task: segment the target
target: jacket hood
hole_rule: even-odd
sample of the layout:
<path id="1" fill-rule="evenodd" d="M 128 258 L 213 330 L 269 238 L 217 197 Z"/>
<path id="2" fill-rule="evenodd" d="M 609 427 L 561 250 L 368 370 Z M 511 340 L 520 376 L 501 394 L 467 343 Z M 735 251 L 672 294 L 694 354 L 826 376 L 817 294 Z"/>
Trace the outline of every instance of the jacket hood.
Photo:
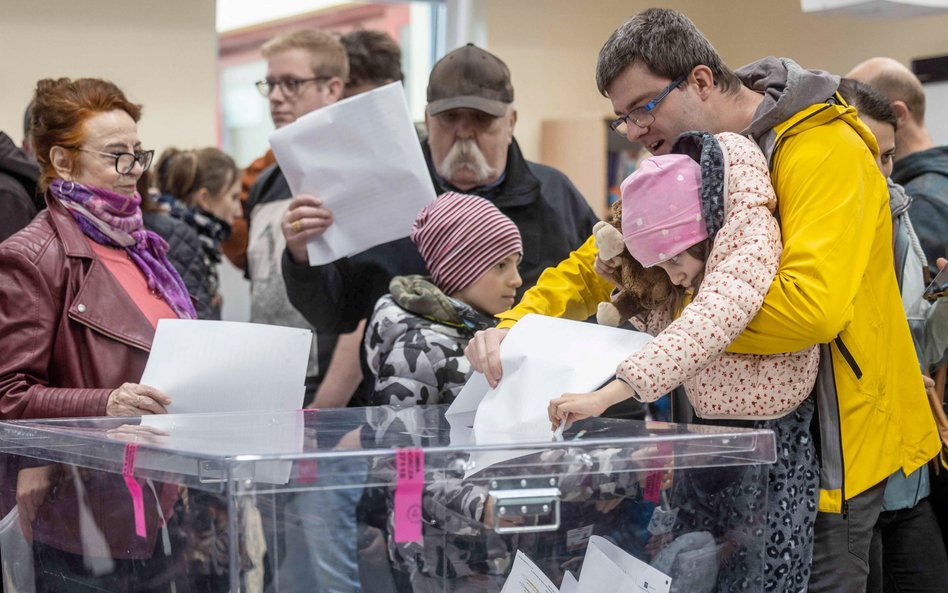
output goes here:
<path id="1" fill-rule="evenodd" d="M 29 195 L 35 199 L 39 175 L 39 167 L 31 158 L 15 145 L 11 138 L 4 133 L 0 131 L 0 173 L 6 174 L 16 179 L 24 188 Z"/>
<path id="2" fill-rule="evenodd" d="M 749 64 L 737 70 L 736 74 L 748 88 L 764 95 L 763 101 L 757 110 L 751 123 L 741 134 L 751 136 L 755 140 L 768 158 L 773 151 L 775 140 L 774 128 L 811 105 L 825 103 L 834 96 L 839 84 L 839 77 L 820 70 L 806 70 L 789 58 L 768 57 Z"/>
<path id="3" fill-rule="evenodd" d="M 786 120 L 777 124 L 760 138 L 754 139 L 768 161 L 768 166 L 772 168 L 775 151 L 782 141 L 795 135 L 828 125 L 837 120 L 846 124 L 858 135 L 874 157 L 879 153 L 878 144 L 870 129 L 858 117 L 856 109 L 847 104 L 838 94 L 824 102 L 811 105 L 792 115 Z"/>
<path id="4" fill-rule="evenodd" d="M 887 179 L 889 195 L 889 202 L 891 213 L 893 220 L 901 214 L 907 211 L 912 201 L 911 197 L 907 194 L 902 186 L 896 183 L 891 179 Z"/>
<path id="5" fill-rule="evenodd" d="M 725 197 L 725 164 L 723 150 L 715 135 L 705 132 L 687 132 L 680 135 L 673 145 L 671 152 L 688 155 L 701 166 L 701 191 L 702 213 L 706 223 L 709 241 L 713 242 L 724 221 Z"/>
<path id="6" fill-rule="evenodd" d="M 407 311 L 439 323 L 474 332 L 494 326 L 494 320 L 463 303 L 446 295 L 425 276 L 417 275 L 392 277 L 389 287 L 394 302 Z"/>
<path id="7" fill-rule="evenodd" d="M 730 179 L 735 170 L 730 167 L 729 160 L 740 154 L 741 147 L 757 152 L 759 151 L 748 138 L 731 132 L 712 134 L 705 132 L 686 132 L 678 137 L 672 147 L 672 153 L 687 155 L 699 163 L 701 170 L 701 195 L 702 213 L 707 227 L 709 238 L 713 243 L 718 232 L 724 224 L 726 212 L 730 209 L 755 205 L 766 205 L 771 211 L 777 207 L 772 192 L 766 193 L 761 191 L 731 190 L 742 185 L 739 180 L 736 186 L 732 186 Z M 741 157 L 737 156 L 736 164 L 746 164 Z M 767 176 L 767 172 L 763 170 L 762 175 Z"/>
<path id="8" fill-rule="evenodd" d="M 948 177 L 948 146 L 940 146 L 910 154 L 896 162 L 894 168 L 892 176 L 895 182 L 903 184 L 908 183 L 920 175 L 934 173 Z"/>

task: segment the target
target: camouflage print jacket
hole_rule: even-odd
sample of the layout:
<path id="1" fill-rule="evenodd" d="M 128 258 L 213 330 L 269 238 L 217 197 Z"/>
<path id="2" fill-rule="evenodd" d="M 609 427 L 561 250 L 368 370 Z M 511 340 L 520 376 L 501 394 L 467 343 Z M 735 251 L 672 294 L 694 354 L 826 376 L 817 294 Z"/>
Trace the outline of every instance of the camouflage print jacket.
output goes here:
<path id="1" fill-rule="evenodd" d="M 470 366 L 462 351 L 475 332 L 492 326 L 495 321 L 467 305 L 445 295 L 424 276 L 396 276 L 390 283 L 390 293 L 378 300 L 365 334 L 365 345 L 368 364 L 374 376 L 374 387 L 369 405 L 443 404 L 452 402 L 470 374 Z"/>
<path id="2" fill-rule="evenodd" d="M 495 464 L 490 470 L 464 479 L 471 453 L 460 446 L 455 454 L 426 461 L 426 482 L 422 498 L 423 537 L 420 542 L 394 543 L 394 488 L 381 486 L 377 497 L 387 505 L 389 557 L 396 569 L 405 574 L 453 580 L 486 575 L 505 575 L 508 571 L 519 548 L 539 562 L 548 561 L 558 565 L 567 559 L 551 550 L 566 547 L 567 532 L 593 524 L 595 533 L 603 533 L 620 518 L 618 514 L 610 516 L 614 505 L 599 511 L 596 502 L 641 497 L 647 459 L 631 459 L 620 454 L 620 449 L 599 449 L 588 451 L 575 448 L 556 448 Z M 498 534 L 485 523 L 485 513 L 491 480 L 498 478 L 529 478 L 556 476 L 565 506 L 560 531 L 547 533 Z M 388 447 L 422 447 L 432 444 L 420 427 L 432 425 L 439 412 L 437 408 L 412 406 L 407 408 L 377 407 L 367 409 L 367 429 L 374 431 L 365 438 Z M 370 481 L 382 484 L 396 484 L 396 462 L 394 457 L 377 457 L 369 468 Z"/>

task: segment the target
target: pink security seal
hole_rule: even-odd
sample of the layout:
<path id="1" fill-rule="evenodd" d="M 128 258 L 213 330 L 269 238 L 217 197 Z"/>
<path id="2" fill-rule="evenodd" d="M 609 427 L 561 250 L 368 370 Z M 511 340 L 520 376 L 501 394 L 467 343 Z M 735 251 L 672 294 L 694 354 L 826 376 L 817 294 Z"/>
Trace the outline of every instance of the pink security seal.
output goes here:
<path id="1" fill-rule="evenodd" d="M 424 485 L 424 451 L 420 448 L 407 448 L 397 450 L 396 456 L 397 478 L 395 492 L 394 527 L 394 537 L 396 543 L 420 542 L 422 538 L 422 496 Z"/>
<path id="2" fill-rule="evenodd" d="M 137 444 L 130 444 L 125 445 L 123 468 L 122 473 L 128 490 L 132 498 L 133 504 L 135 527 L 136 535 L 143 538 L 146 538 L 146 532 L 144 508 L 143 496 L 141 487 L 133 476 L 137 448 Z"/>

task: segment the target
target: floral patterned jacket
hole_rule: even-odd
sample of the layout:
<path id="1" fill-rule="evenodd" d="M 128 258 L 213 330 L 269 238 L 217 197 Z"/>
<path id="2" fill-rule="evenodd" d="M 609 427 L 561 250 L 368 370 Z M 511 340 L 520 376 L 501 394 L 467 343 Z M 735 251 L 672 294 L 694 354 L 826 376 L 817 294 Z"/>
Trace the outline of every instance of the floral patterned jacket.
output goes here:
<path id="1" fill-rule="evenodd" d="M 713 244 L 698 292 L 673 322 L 664 311 L 651 312 L 645 329 L 657 337 L 618 366 L 617 376 L 635 389 L 637 399 L 651 401 L 683 384 L 696 413 L 703 418 L 767 419 L 780 417 L 796 408 L 810 393 L 815 382 L 819 361 L 818 346 L 796 352 L 767 355 L 733 354 L 725 349 L 747 326 L 759 310 L 775 276 L 782 252 L 780 228 L 772 213 L 777 204 L 765 157 L 755 143 L 733 132 L 713 135 L 695 133 L 680 139 L 675 148 L 700 158 L 702 173 L 702 204 Z"/>

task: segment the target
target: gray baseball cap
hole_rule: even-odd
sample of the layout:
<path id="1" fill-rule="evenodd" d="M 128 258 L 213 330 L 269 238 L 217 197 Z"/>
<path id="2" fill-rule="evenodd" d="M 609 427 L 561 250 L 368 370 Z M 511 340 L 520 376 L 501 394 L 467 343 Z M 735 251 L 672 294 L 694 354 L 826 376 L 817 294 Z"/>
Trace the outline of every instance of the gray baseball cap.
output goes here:
<path id="1" fill-rule="evenodd" d="M 463 108 L 475 109 L 496 117 L 503 116 L 514 99 L 514 94 L 509 70 L 504 62 L 492 54 L 470 43 L 447 54 L 435 64 L 431 72 L 427 89 L 428 113 L 433 116 L 452 109 Z"/>

